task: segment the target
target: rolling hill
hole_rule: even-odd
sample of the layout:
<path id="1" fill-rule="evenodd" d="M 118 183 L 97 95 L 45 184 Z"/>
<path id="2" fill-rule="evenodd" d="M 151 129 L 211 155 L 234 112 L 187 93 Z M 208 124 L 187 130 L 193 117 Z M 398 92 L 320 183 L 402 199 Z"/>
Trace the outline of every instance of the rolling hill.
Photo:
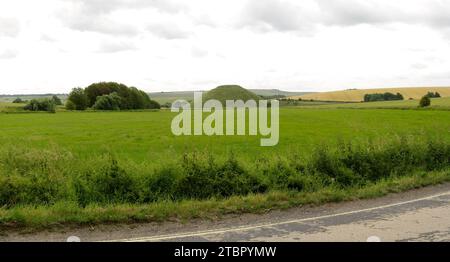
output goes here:
<path id="1" fill-rule="evenodd" d="M 214 99 L 218 100 L 223 103 L 224 105 L 226 100 L 241 100 L 245 101 L 252 100 L 258 101 L 262 98 L 261 97 L 252 92 L 237 85 L 223 85 L 225 86 L 220 86 L 207 92 L 203 97 L 203 101 L 208 101 L 206 100 Z"/>
<path id="2" fill-rule="evenodd" d="M 256 94 L 256 95 L 268 97 L 275 96 L 284 96 L 288 97 L 293 96 L 299 96 L 307 94 L 311 94 L 313 92 L 301 92 L 285 91 L 277 89 L 247 89 L 250 91 Z"/>
<path id="3" fill-rule="evenodd" d="M 296 99 L 300 98 L 306 100 L 333 101 L 358 102 L 363 101 L 364 94 L 382 93 L 389 92 L 394 93 L 398 93 L 402 94 L 405 100 L 411 99 L 419 99 L 430 91 L 431 92 L 439 92 L 442 97 L 450 97 L 450 87 L 415 87 L 413 88 L 392 88 L 370 89 L 356 89 L 337 91 L 325 92 L 308 94 L 299 96 L 291 96 L 290 98 Z"/>

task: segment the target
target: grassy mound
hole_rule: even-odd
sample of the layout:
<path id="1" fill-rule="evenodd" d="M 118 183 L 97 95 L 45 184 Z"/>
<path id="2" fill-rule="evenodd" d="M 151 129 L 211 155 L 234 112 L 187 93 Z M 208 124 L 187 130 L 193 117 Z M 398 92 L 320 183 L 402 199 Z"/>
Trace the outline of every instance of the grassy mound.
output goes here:
<path id="1" fill-rule="evenodd" d="M 220 101 L 224 106 L 227 100 L 241 100 L 245 101 L 252 100 L 259 101 L 260 97 L 252 92 L 240 86 L 236 85 L 223 85 L 225 86 L 220 86 L 212 90 L 211 90 L 204 95 L 203 100 L 204 102 L 208 100 L 214 99 Z"/>

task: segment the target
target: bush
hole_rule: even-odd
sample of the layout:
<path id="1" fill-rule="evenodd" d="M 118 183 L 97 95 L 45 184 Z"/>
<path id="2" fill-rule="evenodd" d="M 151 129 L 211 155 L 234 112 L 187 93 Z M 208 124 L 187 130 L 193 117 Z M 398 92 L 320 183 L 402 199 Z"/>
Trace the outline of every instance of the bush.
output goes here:
<path id="1" fill-rule="evenodd" d="M 105 95 L 97 97 L 97 100 L 93 107 L 94 109 L 99 110 L 120 110 L 120 106 L 122 101 L 122 98 L 115 92 L 108 95 Z"/>
<path id="2" fill-rule="evenodd" d="M 425 96 L 429 98 L 439 98 L 441 97 L 439 93 L 438 92 L 432 93 L 434 92 L 428 92 Z"/>
<path id="3" fill-rule="evenodd" d="M 145 109 L 159 109 L 160 105 L 156 102 L 151 100 L 148 95 L 148 94 L 134 87 L 129 87 L 123 84 L 112 82 L 102 82 L 98 83 L 94 83 L 87 87 L 84 91 L 87 97 L 89 107 L 94 107 L 97 102 L 99 97 L 107 96 L 116 93 L 117 96 L 121 98 L 118 106 L 120 110 Z M 110 109 L 113 107 L 107 106 L 103 106 L 108 104 L 107 99 L 102 99 L 102 110 L 119 110 L 117 109 Z"/>
<path id="4" fill-rule="evenodd" d="M 22 98 L 17 98 L 11 103 L 23 103 L 26 102 L 21 99 Z"/>
<path id="5" fill-rule="evenodd" d="M 58 96 L 54 95 L 52 98 L 52 102 L 53 101 L 55 105 L 60 106 L 58 105 L 62 105 L 62 101 L 61 100 Z"/>
<path id="6" fill-rule="evenodd" d="M 45 111 L 53 113 L 57 112 L 56 111 L 56 106 L 53 101 L 54 100 L 46 99 L 32 99 L 24 108 L 24 110 L 33 111 Z"/>
<path id="7" fill-rule="evenodd" d="M 273 190 L 280 191 L 310 192 L 327 188 L 349 188 L 377 182 L 388 178 L 408 175 L 418 171 L 436 171 L 450 168 L 450 145 L 444 141 L 432 140 L 427 142 L 413 143 L 405 139 L 399 139 L 387 144 L 362 144 L 358 146 L 344 144 L 337 148 L 320 147 L 310 155 L 302 157 L 291 154 L 290 158 L 286 159 L 274 155 L 247 162 L 239 161 L 231 154 L 226 158 L 217 159 L 207 154 L 193 153 L 185 154 L 183 158 L 169 165 L 159 166 L 149 170 L 148 165 L 128 162 L 120 163 L 113 158 L 104 156 L 91 159 L 74 158 L 70 153 L 55 149 L 49 150 L 35 150 L 13 147 L 0 149 L 0 204 L 8 207 L 25 204 L 36 205 L 50 205 L 59 201 L 72 201 L 81 206 L 92 204 L 137 203 L 147 203 L 165 200 L 179 201 L 189 199 L 223 198 L 233 196 L 242 196 L 253 193 L 261 193 Z"/>
<path id="8" fill-rule="evenodd" d="M 395 94 L 389 93 L 391 92 L 387 92 L 382 94 L 380 93 L 370 94 L 366 94 L 364 97 L 364 102 L 385 101 L 400 100 L 402 100 L 405 98 L 399 93 Z"/>
<path id="9" fill-rule="evenodd" d="M 76 106 L 71 100 L 67 100 L 65 106 L 66 109 L 69 110 L 76 110 Z"/>
<path id="10" fill-rule="evenodd" d="M 84 206 L 90 203 L 132 203 L 138 201 L 138 193 L 135 189 L 135 184 L 136 180 L 118 165 L 118 162 L 112 158 L 110 164 L 97 170 L 90 170 L 86 173 L 77 177 L 74 182 L 75 191 L 79 203 Z"/>
<path id="11" fill-rule="evenodd" d="M 88 98 L 83 89 L 81 88 L 74 88 L 71 92 L 68 97 L 68 101 L 71 101 L 75 106 L 75 110 L 86 110 L 88 106 Z M 73 109 L 68 109 L 71 110 Z"/>
<path id="12" fill-rule="evenodd" d="M 423 96 L 425 97 L 422 97 L 419 103 L 419 107 L 427 107 L 431 105 L 431 101 L 429 97 L 427 96 Z"/>

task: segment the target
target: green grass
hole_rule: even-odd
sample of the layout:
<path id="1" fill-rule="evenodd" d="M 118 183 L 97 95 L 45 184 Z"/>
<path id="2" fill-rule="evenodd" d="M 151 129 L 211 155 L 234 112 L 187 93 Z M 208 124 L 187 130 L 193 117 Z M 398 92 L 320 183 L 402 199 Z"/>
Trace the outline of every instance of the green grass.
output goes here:
<path id="1" fill-rule="evenodd" d="M 176 137 L 171 133 L 170 124 L 175 114 L 168 111 L 152 112 L 63 112 L 55 114 L 0 114 L 0 144 L 7 145 L 12 143 L 43 149 L 56 145 L 73 153 L 82 158 L 87 158 L 111 151 L 119 158 L 131 159 L 137 162 L 143 161 L 153 163 L 180 157 L 183 153 L 195 150 L 207 150 L 214 154 L 223 156 L 232 151 L 240 158 L 251 160 L 262 154 L 284 154 L 288 151 L 296 150 L 309 153 L 314 146 L 322 144 L 336 144 L 338 139 L 357 142 L 380 138 L 390 138 L 400 135 L 408 135 L 419 139 L 425 135 L 439 137 L 446 141 L 450 141 L 450 128 L 449 113 L 444 111 L 356 110 L 300 109 L 282 108 L 280 112 L 280 143 L 275 147 L 264 148 L 259 146 L 260 137 L 248 136 L 186 136 Z"/>
<path id="2" fill-rule="evenodd" d="M 213 99 L 220 101 L 224 106 L 227 100 L 241 100 L 246 101 L 250 100 L 259 101 L 260 97 L 254 93 L 248 90 L 236 85 L 228 85 L 224 86 L 220 86 L 214 89 L 209 91 L 203 95 L 203 102 Z"/>
<path id="3" fill-rule="evenodd" d="M 426 108 L 418 108 L 419 100 L 412 100 L 390 101 L 371 102 L 349 103 L 327 103 L 317 106 L 317 108 L 335 108 L 350 109 L 348 108 L 357 109 L 409 109 L 430 110 L 428 109 L 437 110 L 450 110 L 450 97 L 443 98 L 431 98 L 431 106 Z M 305 106 L 308 105 L 308 102 L 305 102 Z"/>
<path id="4" fill-rule="evenodd" d="M 69 226 L 90 225 L 104 223 L 122 223 L 180 221 L 188 221 L 192 219 L 217 219 L 229 214 L 256 213 L 263 213 L 275 209 L 285 209 L 293 207 L 319 205 L 325 203 L 346 201 L 371 198 L 384 196 L 390 193 L 396 193 L 426 186 L 439 184 L 450 181 L 450 170 L 436 172 L 416 173 L 406 177 L 396 177 L 387 179 L 362 187 L 355 187 L 344 189 L 329 187 L 313 192 L 302 193 L 296 192 L 274 191 L 263 194 L 253 194 L 245 196 L 234 196 L 227 199 L 187 200 L 177 202 L 165 201 L 143 205 L 133 204 L 98 205 L 94 204 L 81 208 L 74 202 L 59 202 L 51 206 L 17 206 L 13 208 L 0 208 L 0 228 L 4 230 L 11 230 L 24 229 L 28 231 L 32 231 L 61 226 Z"/>
<path id="5" fill-rule="evenodd" d="M 441 110 L 337 109 L 296 108 L 280 109 L 280 143 L 275 147 L 259 147 L 260 137 L 238 136 L 175 136 L 171 134 L 170 123 L 175 114 L 166 110 L 151 112 L 61 112 L 55 114 L 0 114 L 0 207 L 0 224 L 5 227 L 47 227 L 55 224 L 79 224 L 113 222 L 154 221 L 214 217 L 229 213 L 260 212 L 270 209 L 379 196 L 384 194 L 442 182 L 449 180 L 450 144 L 450 129 L 449 112 Z"/>

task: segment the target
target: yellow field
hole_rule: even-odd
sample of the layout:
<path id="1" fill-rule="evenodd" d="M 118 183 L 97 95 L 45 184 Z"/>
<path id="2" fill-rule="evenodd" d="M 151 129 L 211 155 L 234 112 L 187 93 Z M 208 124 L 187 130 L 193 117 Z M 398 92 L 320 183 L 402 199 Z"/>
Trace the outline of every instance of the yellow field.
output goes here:
<path id="1" fill-rule="evenodd" d="M 362 101 L 365 94 L 382 93 L 389 92 L 394 93 L 401 93 L 404 97 L 405 101 L 411 98 L 415 99 L 419 99 L 423 96 L 429 91 L 434 92 L 439 92 L 442 97 L 450 97 L 450 87 L 418 87 L 414 88 L 393 88 L 371 89 L 363 89 L 347 90 L 326 92 L 309 94 L 300 96 L 294 96 L 290 98 L 296 99 L 301 98 L 307 100 L 314 99 L 312 100 L 329 101 L 351 101 L 355 102 Z"/>

